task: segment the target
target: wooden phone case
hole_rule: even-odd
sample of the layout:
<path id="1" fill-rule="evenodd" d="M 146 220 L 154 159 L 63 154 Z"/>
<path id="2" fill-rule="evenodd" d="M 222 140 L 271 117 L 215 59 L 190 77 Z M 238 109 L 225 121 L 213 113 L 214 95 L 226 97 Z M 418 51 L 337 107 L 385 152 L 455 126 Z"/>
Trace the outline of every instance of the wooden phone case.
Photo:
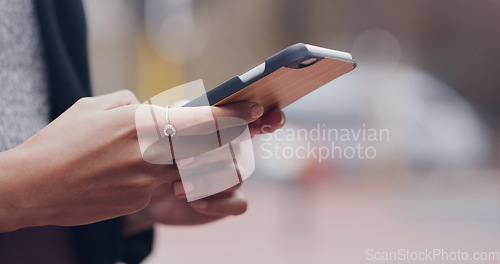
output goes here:
<path id="1" fill-rule="evenodd" d="M 238 91 L 226 98 L 216 103 L 215 105 L 222 105 L 235 102 L 244 101 L 251 101 L 256 102 L 264 106 L 265 112 L 277 108 L 282 108 L 286 106 L 318 88 L 330 82 L 355 68 L 354 62 L 340 60 L 329 58 L 323 58 L 311 65 L 303 68 L 299 68 L 284 66 L 259 80 Z"/>

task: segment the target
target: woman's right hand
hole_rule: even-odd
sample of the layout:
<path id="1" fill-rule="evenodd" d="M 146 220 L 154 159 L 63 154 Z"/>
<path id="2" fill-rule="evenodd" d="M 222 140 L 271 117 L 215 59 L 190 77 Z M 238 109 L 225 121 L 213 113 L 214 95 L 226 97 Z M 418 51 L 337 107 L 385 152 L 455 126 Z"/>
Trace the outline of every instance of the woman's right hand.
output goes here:
<path id="1" fill-rule="evenodd" d="M 127 90 L 101 96 L 81 99 L 50 124 L 18 147 L 0 153 L 0 221 L 0 233 L 30 226 L 53 225 L 69 226 L 87 224 L 136 212 L 146 207 L 156 186 L 179 179 L 177 168 L 172 165 L 156 165 L 144 161 L 138 143 L 135 116 L 139 103 L 133 94 Z M 254 121 L 264 113 L 262 107 L 252 102 L 241 102 L 217 108 L 213 113 L 217 116 L 226 117 L 238 117 L 249 123 Z M 178 127 L 190 125 L 180 123 L 185 120 L 204 122 L 203 117 L 193 117 L 190 111 L 184 111 L 176 117 Z M 158 106 L 157 111 L 163 111 Z"/>

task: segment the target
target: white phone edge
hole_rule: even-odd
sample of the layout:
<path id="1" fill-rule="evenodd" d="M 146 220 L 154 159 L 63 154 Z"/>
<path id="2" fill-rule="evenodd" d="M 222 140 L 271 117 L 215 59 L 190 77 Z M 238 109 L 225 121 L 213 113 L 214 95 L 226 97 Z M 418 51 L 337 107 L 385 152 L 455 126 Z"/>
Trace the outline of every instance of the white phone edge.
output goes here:
<path id="1" fill-rule="evenodd" d="M 329 49 L 308 44 L 305 44 L 305 46 L 312 55 L 322 57 L 327 57 L 347 61 L 353 61 L 352 55 L 346 52 L 334 50 Z M 263 73 L 265 69 L 265 62 L 253 68 L 245 73 L 238 76 L 242 82 L 246 83 Z"/>

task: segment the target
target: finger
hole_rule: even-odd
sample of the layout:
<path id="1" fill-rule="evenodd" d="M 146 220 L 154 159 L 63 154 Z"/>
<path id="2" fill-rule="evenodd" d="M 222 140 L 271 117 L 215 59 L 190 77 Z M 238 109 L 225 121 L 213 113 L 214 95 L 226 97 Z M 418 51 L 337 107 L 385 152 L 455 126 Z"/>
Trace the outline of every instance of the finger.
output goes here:
<path id="1" fill-rule="evenodd" d="M 218 194 L 214 194 L 214 196 L 225 197 L 229 196 L 227 195 L 233 196 L 236 191 L 241 188 L 241 187 L 243 183 L 241 181 L 239 184 L 235 185 L 234 186 L 219 193 Z"/>
<path id="2" fill-rule="evenodd" d="M 212 216 L 200 213 L 194 210 L 185 199 L 177 199 L 171 195 L 172 193 L 170 189 L 166 188 L 171 186 L 167 183 L 156 188 L 153 194 L 153 198 L 154 202 L 149 205 L 152 210 L 157 212 L 155 217 L 160 223 L 163 222 L 162 218 L 167 218 L 168 225 L 197 225 L 212 222 L 222 218 L 225 216 Z M 172 214 L 171 210 L 164 210 L 167 208 L 175 208 L 175 213 Z"/>
<path id="3" fill-rule="evenodd" d="M 144 159 L 149 162 L 155 164 L 171 164 L 173 159 L 183 159 L 202 154 L 220 147 L 248 132 L 245 132 L 247 127 L 246 122 L 254 120 L 256 116 L 262 115 L 262 106 L 249 102 L 242 102 L 225 106 L 217 107 L 195 107 L 173 108 L 169 110 L 169 121 L 178 131 L 174 137 L 170 138 L 165 136 L 163 130 L 166 124 L 166 108 L 153 105 L 135 105 L 116 108 L 107 112 L 113 116 L 112 120 L 120 120 L 120 122 L 125 122 L 130 111 L 134 112 L 133 116 L 135 121 L 135 126 L 133 127 L 136 132 Z M 212 109 L 220 122 L 218 122 L 219 126 L 219 134 L 213 118 Z M 255 115 L 251 116 L 248 109 L 254 108 L 255 106 L 259 109 Z M 173 116 L 177 116 L 178 123 L 174 124 Z M 212 120 L 193 125 L 192 122 L 203 122 L 203 120 Z M 171 150 L 171 144 L 175 146 L 173 154 Z M 170 111 L 178 109 L 177 115 Z M 130 127 L 129 123 L 134 121 L 126 121 L 127 127 Z M 236 115 L 240 116 L 231 118 L 224 116 L 234 116 Z M 247 109 L 246 114 L 240 109 Z M 187 129 L 187 136 L 182 134 Z M 198 135 L 190 135 L 188 134 L 202 133 Z"/>
<path id="4" fill-rule="evenodd" d="M 183 182 L 179 180 L 180 181 L 175 181 L 172 185 L 172 192 L 176 198 L 186 198 L 186 193 L 191 192 L 193 188 L 192 184 L 189 182 L 185 182 L 183 185 Z"/>
<path id="5" fill-rule="evenodd" d="M 156 187 L 152 193 L 152 199 L 156 201 L 165 201 L 163 200 L 169 201 L 174 200 L 175 196 L 174 198 L 173 186 L 176 181 L 173 182 L 169 182 L 157 185 Z"/>
<path id="6" fill-rule="evenodd" d="M 218 162 L 205 164 L 196 168 L 185 169 L 181 168 L 180 169 L 182 177 L 182 184 L 189 187 L 184 187 L 184 192 L 179 188 L 174 190 L 178 197 L 187 197 L 191 200 L 199 199 L 219 193 L 240 184 L 240 180 L 237 173 L 235 165 L 231 162 Z"/>
<path id="7" fill-rule="evenodd" d="M 144 165 L 138 166 L 133 170 L 136 170 L 138 175 L 145 175 L 151 179 L 154 187 L 156 187 L 160 185 L 168 182 L 172 182 L 180 180 L 180 175 L 179 171 L 176 166 L 172 165 L 156 164 L 151 164 L 144 162 Z"/>
<path id="8" fill-rule="evenodd" d="M 191 182 L 187 180 L 186 181 L 176 180 L 178 181 L 174 181 L 171 187 L 171 190 L 175 197 L 184 199 L 187 198 L 187 194 L 193 192 L 195 186 Z M 223 197 L 232 196 L 235 191 L 241 188 L 242 184 L 243 183 L 241 183 L 234 185 L 234 186 L 220 192 L 212 195 L 212 196 Z"/>
<path id="9" fill-rule="evenodd" d="M 190 203 L 191 208 L 196 211 L 203 214 L 215 216 L 239 215 L 246 212 L 248 205 L 241 192 L 237 192 L 234 196 L 224 198 L 212 196 L 204 199 L 195 201 Z"/>
<path id="10" fill-rule="evenodd" d="M 149 162 L 157 164 L 168 164 L 174 158 L 177 160 L 189 158 L 215 150 L 240 137 L 247 127 L 244 126 L 238 126 L 221 130 L 220 133 L 221 137 L 218 137 L 217 131 L 211 134 L 186 136 L 176 135 L 173 138 L 165 137 L 158 138 L 156 135 L 163 132 L 149 133 L 149 136 L 143 136 L 146 135 L 145 131 L 141 128 L 139 139 L 141 144 L 147 145 L 147 147 L 143 153 L 143 157 Z M 171 144 L 170 142 L 172 142 L 174 157 L 172 157 Z"/>
<path id="11" fill-rule="evenodd" d="M 177 127 L 180 134 L 187 135 L 195 135 L 212 133 L 218 130 L 244 125 L 254 121 L 262 115 L 264 111 L 263 107 L 258 104 L 250 102 L 241 102 L 223 106 L 209 107 L 178 108 L 172 109 L 171 120 L 172 124 Z"/>
<path id="12" fill-rule="evenodd" d="M 234 158 L 237 161 L 242 157 L 245 146 L 246 141 L 242 142 L 238 142 L 239 138 L 235 142 L 231 142 L 232 152 L 229 153 L 230 149 L 220 150 L 215 150 L 211 151 L 205 155 L 201 155 L 193 156 L 186 158 L 179 158 L 183 156 L 188 156 L 187 153 L 175 153 L 176 159 L 176 163 L 179 168 L 186 169 L 195 168 L 207 164 L 217 162 L 229 161 L 233 162 Z M 230 142 L 223 142 L 223 146 L 224 145 Z M 200 146 L 194 145 L 198 148 Z M 191 147 L 187 149 L 192 149 Z"/>
<path id="13" fill-rule="evenodd" d="M 249 125 L 251 135 L 253 136 L 261 134 L 271 133 L 280 128 L 285 124 L 286 118 L 283 112 L 279 109 L 276 109 L 261 117 L 254 122 Z"/>
<path id="14" fill-rule="evenodd" d="M 282 127 L 285 123 L 286 122 L 286 118 L 283 112 L 279 109 L 276 109 L 259 118 L 259 124 L 262 126 L 270 126 L 274 128 L 275 129 Z"/>
<path id="15" fill-rule="evenodd" d="M 262 115 L 264 110 L 261 105 L 251 102 L 242 102 L 221 106 L 184 107 L 170 108 L 168 114 L 169 124 L 175 127 L 177 131 L 176 135 L 196 135 L 209 134 L 217 131 L 223 129 L 246 124 L 254 121 Z M 165 127 L 166 123 L 166 111 L 165 107 L 143 104 L 137 110 L 136 119 L 145 120 L 155 120 L 149 124 L 149 128 Z M 143 127 L 143 129 L 148 129 L 148 127 Z"/>

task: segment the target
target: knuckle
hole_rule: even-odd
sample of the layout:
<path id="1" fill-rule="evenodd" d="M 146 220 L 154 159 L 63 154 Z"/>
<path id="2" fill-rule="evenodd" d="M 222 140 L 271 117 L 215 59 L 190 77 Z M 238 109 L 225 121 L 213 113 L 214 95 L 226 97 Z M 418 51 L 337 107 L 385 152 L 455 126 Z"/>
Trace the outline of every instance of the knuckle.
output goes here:
<path id="1" fill-rule="evenodd" d="M 134 187 L 135 191 L 141 194 L 146 194 L 149 188 L 151 188 L 152 184 L 152 180 L 151 179 L 147 174 L 142 173 L 135 176 L 137 177 L 132 181 L 133 189 Z"/>
<path id="2" fill-rule="evenodd" d="M 125 97 L 135 98 L 135 94 L 131 91 L 126 89 L 121 89 L 123 90 L 120 90 L 116 92 L 118 96 L 119 95 Z"/>
<path id="3" fill-rule="evenodd" d="M 135 137 L 137 133 L 136 124 L 136 117 L 135 113 L 137 107 L 131 105 L 127 105 L 122 107 L 116 119 L 117 125 L 118 125 L 124 129 L 125 129 L 127 135 Z"/>
<path id="4" fill-rule="evenodd" d="M 139 101 L 137 97 L 133 92 L 129 90 L 125 90 L 125 92 L 124 92 L 126 97 L 130 98 L 131 102 L 135 104 L 135 103 L 139 103 Z"/>
<path id="5" fill-rule="evenodd" d="M 121 105 L 126 105 L 139 103 L 139 102 L 137 98 L 134 93 L 129 90 L 120 90 L 115 93 L 117 102 Z"/>
<path id="6" fill-rule="evenodd" d="M 81 97 L 83 98 L 78 99 L 76 103 L 74 104 L 77 105 L 88 105 L 92 102 L 93 98 L 91 97 Z"/>

